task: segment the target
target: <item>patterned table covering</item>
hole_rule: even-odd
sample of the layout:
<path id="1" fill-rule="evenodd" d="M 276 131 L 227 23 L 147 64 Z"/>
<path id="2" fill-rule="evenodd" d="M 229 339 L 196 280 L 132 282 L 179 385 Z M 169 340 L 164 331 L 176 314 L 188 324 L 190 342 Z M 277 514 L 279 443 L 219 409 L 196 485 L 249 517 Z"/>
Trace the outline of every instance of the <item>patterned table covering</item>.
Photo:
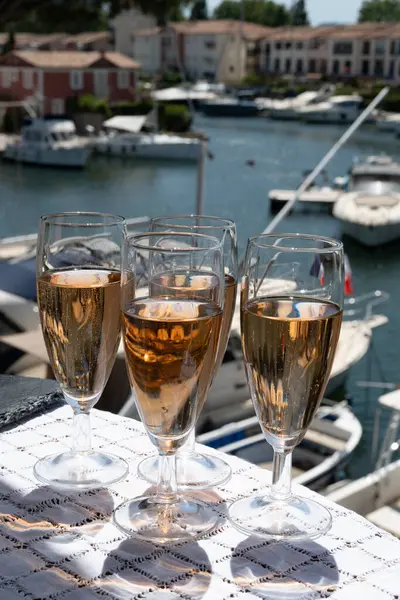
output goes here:
<path id="1" fill-rule="evenodd" d="M 221 518 L 219 529 L 199 541 L 165 547 L 127 538 L 112 524 L 112 510 L 119 503 L 145 491 L 148 485 L 136 476 L 137 462 L 154 451 L 139 422 L 93 410 L 93 438 L 94 446 L 123 457 L 130 462 L 130 474 L 127 479 L 106 489 L 77 493 L 65 493 L 39 486 L 34 479 L 32 468 L 38 458 L 57 452 L 68 445 L 71 408 L 63 407 L 28 422 L 0 435 L 0 600 L 42 599 L 61 600 L 189 600 L 193 599 L 218 600 L 311 600 L 325 598 L 340 600 L 400 600 L 400 542 L 351 512 L 318 497 L 333 512 L 333 528 L 326 537 L 302 543 L 273 543 L 240 534 L 226 521 L 227 507 L 231 501 L 257 491 L 262 492 L 268 485 L 270 473 L 233 457 L 227 457 L 235 474 L 229 483 L 212 491 L 196 493 L 198 497 L 210 503 Z M 302 487 L 301 494 L 316 496 Z"/>

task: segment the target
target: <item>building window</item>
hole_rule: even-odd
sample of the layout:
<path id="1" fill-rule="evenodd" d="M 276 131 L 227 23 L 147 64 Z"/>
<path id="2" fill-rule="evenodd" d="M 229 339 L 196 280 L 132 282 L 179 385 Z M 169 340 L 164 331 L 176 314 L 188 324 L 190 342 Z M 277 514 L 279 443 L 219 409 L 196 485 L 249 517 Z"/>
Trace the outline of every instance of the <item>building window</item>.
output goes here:
<path id="1" fill-rule="evenodd" d="M 364 41 L 363 43 L 362 50 L 362 54 L 365 55 L 369 55 L 371 50 L 371 45 L 370 41 Z"/>
<path id="2" fill-rule="evenodd" d="M 311 73 L 316 73 L 316 61 L 315 59 L 311 59 L 310 61 L 309 59 L 309 63 L 308 72 Z"/>
<path id="3" fill-rule="evenodd" d="M 344 72 L 346 75 L 350 75 L 351 73 L 352 66 L 352 62 L 350 61 L 346 61 L 345 64 L 344 68 Z"/>
<path id="4" fill-rule="evenodd" d="M 59 115 L 64 114 L 65 110 L 64 103 L 64 99 L 57 98 L 53 98 L 51 102 L 51 111 L 53 115 Z"/>
<path id="5" fill-rule="evenodd" d="M 290 73 L 291 71 L 292 63 L 291 59 L 286 59 L 285 66 L 285 71 L 286 73 Z"/>
<path id="6" fill-rule="evenodd" d="M 282 42 L 276 42 L 275 46 L 276 50 L 281 50 L 282 48 Z"/>
<path id="7" fill-rule="evenodd" d="M 74 70 L 70 72 L 70 85 L 71 89 L 76 90 L 82 89 L 83 87 L 83 72 L 81 71 Z"/>
<path id="8" fill-rule="evenodd" d="M 117 76 L 117 84 L 119 89 L 128 89 L 130 85 L 130 75 L 129 71 L 125 70 L 119 70 Z"/>
<path id="9" fill-rule="evenodd" d="M 298 59 L 297 61 L 296 68 L 296 73 L 298 74 L 302 74 L 303 72 L 303 61 L 302 59 Z"/>
<path id="10" fill-rule="evenodd" d="M 271 48 L 270 43 L 267 43 L 265 47 L 265 52 L 268 56 L 270 54 L 271 50 Z"/>
<path id="11" fill-rule="evenodd" d="M 385 40 L 376 40 L 375 45 L 375 55 L 380 56 L 384 56 L 386 47 L 385 49 L 386 43 L 385 45 Z"/>
<path id="12" fill-rule="evenodd" d="M 327 72 L 327 60 L 325 59 L 321 59 L 320 64 L 320 73 L 322 74 L 326 74 Z"/>
<path id="13" fill-rule="evenodd" d="M 208 49 L 215 49 L 216 47 L 216 42 L 214 41 L 206 41 L 205 43 L 205 47 Z"/>
<path id="14" fill-rule="evenodd" d="M 340 71 L 340 62 L 337 60 L 336 59 L 333 63 L 333 73 L 334 75 L 338 75 Z"/>
<path id="15" fill-rule="evenodd" d="M 287 49 L 291 49 L 292 47 L 292 43 L 290 42 L 286 42 L 285 44 L 285 48 Z"/>
<path id="16" fill-rule="evenodd" d="M 322 38 L 312 38 L 309 43 L 309 49 L 313 50 L 317 50 L 322 47 L 326 45 L 326 41 Z"/>
<path id="17" fill-rule="evenodd" d="M 394 60 L 391 60 L 389 66 L 388 78 L 391 79 L 395 78 L 394 77 L 395 69 L 395 64 Z"/>
<path id="18" fill-rule="evenodd" d="M 390 46 L 390 54 L 393 56 L 397 55 L 396 54 L 396 45 L 397 47 L 396 41 L 391 41 Z"/>
<path id="19" fill-rule="evenodd" d="M 32 89 L 34 84 L 33 83 L 33 70 L 30 69 L 28 70 L 23 71 L 23 85 L 25 89 Z"/>
<path id="20" fill-rule="evenodd" d="M 281 72 L 280 71 L 280 60 L 281 59 L 277 58 L 275 60 L 275 66 L 274 71 L 277 73 Z"/>
<path id="21" fill-rule="evenodd" d="M 235 70 L 234 66 L 231 65 L 229 69 L 232 74 Z"/>
<path id="22" fill-rule="evenodd" d="M 353 50 L 353 43 L 351 42 L 335 42 L 334 44 L 333 53 L 336 55 L 347 55 L 352 54 Z"/>
<path id="23" fill-rule="evenodd" d="M 374 71 L 374 75 L 379 77 L 383 77 L 384 75 L 384 61 L 381 59 L 377 59 L 379 60 L 375 60 Z"/>
<path id="24" fill-rule="evenodd" d="M 362 75 L 365 76 L 369 76 L 370 72 L 370 64 L 368 60 L 363 60 L 362 63 Z"/>
<path id="25" fill-rule="evenodd" d="M 9 88 L 11 85 L 11 74 L 10 70 L 6 69 L 7 70 L 3 70 L 2 77 L 2 84 L 4 88 Z"/>
<path id="26" fill-rule="evenodd" d="M 296 45 L 296 49 L 298 50 L 302 50 L 303 48 L 303 42 L 297 42 Z"/>

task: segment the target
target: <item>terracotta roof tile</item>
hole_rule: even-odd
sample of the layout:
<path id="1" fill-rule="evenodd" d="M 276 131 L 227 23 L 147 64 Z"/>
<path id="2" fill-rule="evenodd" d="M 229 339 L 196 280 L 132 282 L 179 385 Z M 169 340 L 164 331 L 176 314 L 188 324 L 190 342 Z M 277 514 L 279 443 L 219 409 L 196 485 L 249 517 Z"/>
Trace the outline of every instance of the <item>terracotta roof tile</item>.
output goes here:
<path id="1" fill-rule="evenodd" d="M 46 51 L 26 50 L 24 51 L 14 51 L 10 54 L 38 68 L 61 69 L 66 69 L 71 68 L 75 69 L 84 68 L 89 68 L 103 57 L 113 65 L 118 68 L 135 69 L 139 68 L 140 64 L 126 56 L 116 52 L 107 52 L 103 53 L 99 52 L 61 51 Z M 0 64 L 8 59 L 9 54 L 0 58 Z"/>
<path id="2" fill-rule="evenodd" d="M 257 24 L 246 22 L 242 24 L 236 20 L 202 20 L 198 21 L 193 21 L 173 22 L 163 29 L 165 31 L 171 29 L 179 33 L 187 35 L 202 35 L 225 34 L 235 33 L 242 30 L 244 36 L 254 39 L 267 35 L 271 29 Z M 163 28 L 157 27 L 152 27 L 134 32 L 134 37 L 140 37 L 156 35 L 160 34 Z"/>
<path id="3" fill-rule="evenodd" d="M 75 43 L 78 44 L 78 43 L 85 44 L 94 42 L 104 40 L 106 41 L 110 39 L 110 32 L 106 31 L 97 31 L 93 32 L 82 32 L 78 34 L 66 36 L 63 40 L 63 44 Z"/>

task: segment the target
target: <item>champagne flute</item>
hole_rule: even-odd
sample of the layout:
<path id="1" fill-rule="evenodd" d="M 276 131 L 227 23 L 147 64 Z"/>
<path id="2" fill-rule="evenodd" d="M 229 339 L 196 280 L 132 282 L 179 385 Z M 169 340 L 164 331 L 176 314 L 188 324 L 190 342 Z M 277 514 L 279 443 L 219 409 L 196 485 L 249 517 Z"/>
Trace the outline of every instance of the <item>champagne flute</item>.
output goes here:
<path id="1" fill-rule="evenodd" d="M 292 234 L 280 235 L 259 235 L 248 242 L 241 294 L 241 331 L 245 366 L 253 403 L 263 432 L 274 451 L 272 486 L 268 492 L 236 501 L 229 510 L 231 522 L 242 532 L 268 538 L 292 540 L 306 538 L 315 538 L 327 532 L 331 525 L 331 516 L 328 510 L 310 498 L 296 497 L 291 490 L 292 451 L 303 439 L 324 394 L 329 378 L 341 327 L 343 303 L 343 271 L 344 259 L 342 243 L 329 238 Z M 286 291 L 269 294 L 264 291 L 276 280 L 289 280 L 293 286 L 286 286 Z"/>
<path id="2" fill-rule="evenodd" d="M 100 398 L 111 372 L 119 345 L 121 316 L 120 309 L 121 276 L 120 267 L 122 242 L 126 224 L 122 217 L 98 213 L 75 212 L 46 215 L 41 218 L 37 254 L 37 294 L 42 330 L 50 362 L 65 399 L 73 411 L 72 447 L 70 451 L 43 458 L 35 464 L 34 473 L 40 482 L 62 488 L 91 489 L 111 484 L 125 477 L 128 471 L 128 464 L 119 457 L 91 450 L 90 410 Z"/>
<path id="3" fill-rule="evenodd" d="M 178 494 L 176 475 L 176 452 L 185 442 L 194 428 L 199 406 L 207 395 L 215 360 L 222 316 L 224 293 L 223 260 L 221 242 L 216 238 L 200 234 L 152 232 L 130 236 L 125 243 L 122 274 L 122 327 L 128 373 L 137 408 L 150 439 L 159 452 L 159 471 L 157 492 L 128 501 L 117 508 L 114 514 L 115 524 L 126 533 L 159 543 L 183 541 L 206 533 L 214 527 L 218 518 L 211 508 L 194 499 Z"/>
<path id="4" fill-rule="evenodd" d="M 153 218 L 150 224 L 150 230 L 158 232 L 169 231 L 202 233 L 220 239 L 223 246 L 224 260 L 225 289 L 224 308 L 216 358 L 213 373 L 214 378 L 222 363 L 228 343 L 237 294 L 237 271 L 238 267 L 236 226 L 232 220 L 212 216 L 198 215 L 176 215 Z M 195 430 L 193 429 L 186 443 L 179 451 L 177 457 L 177 476 L 178 486 L 183 489 L 205 489 L 217 486 L 227 482 L 231 476 L 231 469 L 227 462 L 220 458 L 206 453 L 195 452 Z M 158 457 L 149 457 L 141 462 L 138 467 L 138 471 L 141 477 L 153 484 L 157 482 L 158 466 Z M 203 404 L 199 404 L 198 410 L 201 411 Z"/>

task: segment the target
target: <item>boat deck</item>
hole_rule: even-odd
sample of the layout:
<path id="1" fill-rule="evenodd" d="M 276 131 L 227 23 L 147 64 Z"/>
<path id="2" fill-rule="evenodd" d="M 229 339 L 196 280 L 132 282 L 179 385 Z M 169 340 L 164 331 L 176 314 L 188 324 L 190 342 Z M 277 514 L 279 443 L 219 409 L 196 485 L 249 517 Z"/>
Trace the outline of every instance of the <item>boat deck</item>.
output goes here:
<path id="1" fill-rule="evenodd" d="M 302 193 L 297 201 L 302 206 L 303 210 L 313 207 L 326 208 L 331 211 L 342 192 L 341 190 L 334 190 L 317 188 Z M 281 190 L 278 189 L 270 191 L 269 196 L 271 209 L 273 212 L 279 210 L 288 202 L 294 199 L 296 194 L 296 190 Z"/>

